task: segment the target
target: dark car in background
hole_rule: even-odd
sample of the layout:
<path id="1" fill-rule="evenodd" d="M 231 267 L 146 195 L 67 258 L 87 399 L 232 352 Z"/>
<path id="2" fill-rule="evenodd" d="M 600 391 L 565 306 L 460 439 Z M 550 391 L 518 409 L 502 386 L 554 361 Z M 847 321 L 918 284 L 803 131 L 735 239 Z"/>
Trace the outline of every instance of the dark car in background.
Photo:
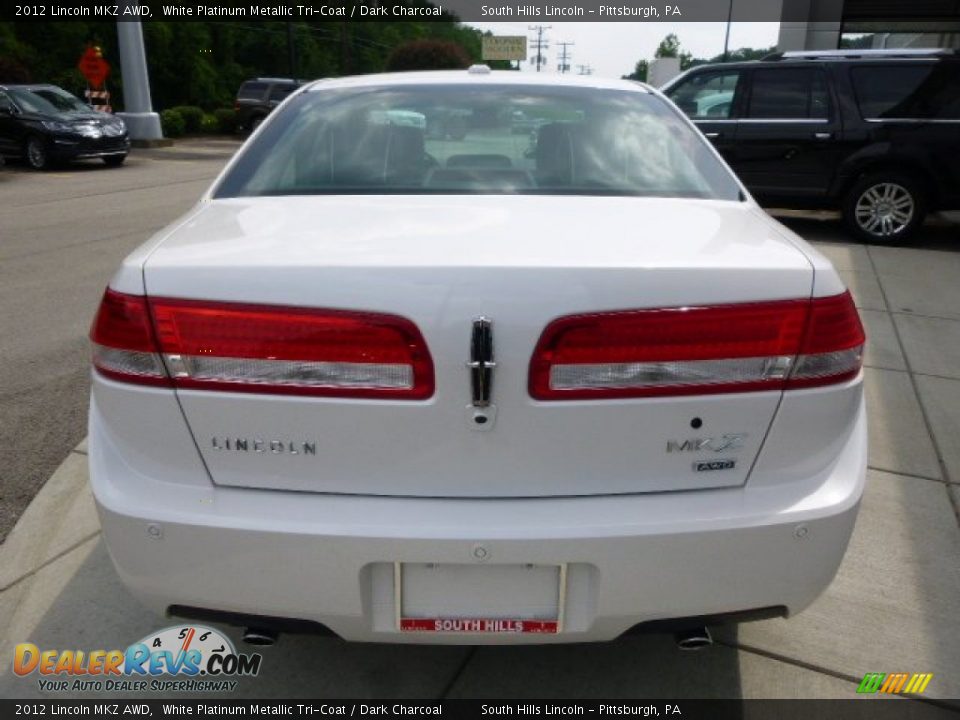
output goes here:
<path id="1" fill-rule="evenodd" d="M 668 83 L 662 90 L 709 138 L 757 199 L 768 207 L 840 210 L 849 228 L 860 238 L 873 242 L 899 242 L 909 237 L 922 223 L 927 212 L 960 209 L 960 52 L 933 48 L 929 50 L 850 50 L 778 53 L 761 61 L 698 66 Z"/>
<path id="2" fill-rule="evenodd" d="M 236 113 L 237 126 L 241 131 L 248 132 L 255 130 L 271 111 L 289 95 L 300 87 L 304 81 L 295 79 L 273 78 L 256 78 L 244 82 L 239 88 L 234 106 Z"/>
<path id="3" fill-rule="evenodd" d="M 96 111 L 79 99 L 61 88 L 47 84 L 0 84 L 0 155 L 24 159 L 34 169 L 43 170 L 58 162 L 77 159 L 100 158 L 108 165 L 117 166 L 123 163 L 129 151 L 130 143 L 126 126 L 122 119 L 109 114 Z"/>

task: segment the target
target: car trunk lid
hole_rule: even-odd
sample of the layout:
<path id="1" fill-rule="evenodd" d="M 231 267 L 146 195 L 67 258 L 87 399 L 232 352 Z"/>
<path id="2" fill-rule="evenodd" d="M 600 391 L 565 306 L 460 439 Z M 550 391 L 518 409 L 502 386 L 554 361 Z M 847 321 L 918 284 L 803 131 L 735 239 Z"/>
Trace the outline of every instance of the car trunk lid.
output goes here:
<path id="1" fill-rule="evenodd" d="M 328 493 L 448 497 L 530 497 L 653 492 L 737 486 L 744 483 L 781 398 L 781 391 L 548 402 L 532 398 L 528 385 L 531 359 L 544 328 L 559 317 L 576 314 L 809 298 L 814 274 L 806 256 L 757 216 L 751 204 L 652 198 L 504 196 L 319 196 L 217 200 L 208 203 L 155 249 L 145 264 L 146 292 L 152 297 L 393 314 L 411 321 L 422 334 L 432 360 L 436 390 L 425 400 L 305 396 L 179 388 L 180 405 L 215 484 Z M 495 367 L 489 407 L 478 409 L 469 365 L 479 318 L 489 323 Z"/>

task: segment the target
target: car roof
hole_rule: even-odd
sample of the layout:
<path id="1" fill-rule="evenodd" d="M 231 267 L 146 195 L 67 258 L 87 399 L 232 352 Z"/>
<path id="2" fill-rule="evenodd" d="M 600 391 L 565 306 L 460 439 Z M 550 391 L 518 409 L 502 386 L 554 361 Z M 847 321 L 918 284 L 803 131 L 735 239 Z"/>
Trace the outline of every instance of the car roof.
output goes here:
<path id="1" fill-rule="evenodd" d="M 321 79 L 311 82 L 305 92 L 337 88 L 372 87 L 415 85 L 448 85 L 453 84 L 474 85 L 514 85 L 520 87 L 555 87 L 559 86 L 622 90 L 652 93 L 650 86 L 634 81 L 603 78 L 590 75 L 552 75 L 511 71 L 492 71 L 485 66 L 474 66 L 467 70 L 423 71 L 374 74 Z"/>
<path id="2" fill-rule="evenodd" d="M 243 82 L 242 85 L 245 85 L 253 83 L 261 83 L 265 84 L 274 83 L 282 83 L 301 84 L 307 81 L 297 79 L 289 78 L 265 77 L 258 77 L 256 78 L 251 78 Z"/>
<path id="3" fill-rule="evenodd" d="M 50 88 L 63 89 L 55 85 L 48 83 L 0 83 L 0 89 L 26 89 L 28 90 L 33 89 Z"/>
<path id="4" fill-rule="evenodd" d="M 689 68 L 686 72 L 703 69 L 724 68 L 747 68 L 796 66 L 813 62 L 824 63 L 865 63 L 895 60 L 902 61 L 922 61 L 960 59 L 960 52 L 950 49 L 857 50 L 853 49 L 844 49 L 840 50 L 805 51 L 774 53 L 758 60 L 741 61 L 722 63 L 708 63 Z"/>

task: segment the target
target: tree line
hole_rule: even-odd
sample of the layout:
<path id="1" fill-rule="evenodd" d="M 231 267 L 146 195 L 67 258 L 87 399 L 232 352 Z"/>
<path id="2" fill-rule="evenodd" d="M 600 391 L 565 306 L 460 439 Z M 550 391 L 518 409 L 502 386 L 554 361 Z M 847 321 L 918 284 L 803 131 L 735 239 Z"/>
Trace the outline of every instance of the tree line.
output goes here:
<path id="1" fill-rule="evenodd" d="M 758 60 L 776 51 L 776 47 L 760 48 L 741 48 L 716 55 L 710 58 L 698 58 L 683 50 L 677 34 L 669 33 L 660 43 L 653 58 L 679 58 L 681 71 L 700 65 L 712 63 Z M 646 83 L 650 62 L 646 59 L 639 59 L 632 73 L 623 76 L 624 79 L 637 80 Z"/>
<path id="2" fill-rule="evenodd" d="M 385 71 L 395 51 L 414 41 L 432 40 L 446 43 L 448 57 L 441 62 L 467 63 L 480 61 L 482 32 L 465 26 L 452 17 L 448 20 L 385 22 L 256 22 L 248 21 L 180 22 L 151 21 L 143 23 L 154 106 L 161 109 L 181 105 L 195 105 L 207 110 L 231 106 L 239 85 L 248 78 L 260 76 L 294 77 L 308 79 Z M 28 23 L 0 22 L 0 82 L 49 82 L 60 86 L 82 97 L 87 83 L 76 67 L 79 57 L 88 45 L 99 46 L 112 69 L 107 84 L 114 108 L 123 109 L 121 74 L 115 21 L 104 20 Z M 444 55 L 444 49 L 430 43 L 420 55 Z M 394 64 L 405 62 L 401 56 Z"/>

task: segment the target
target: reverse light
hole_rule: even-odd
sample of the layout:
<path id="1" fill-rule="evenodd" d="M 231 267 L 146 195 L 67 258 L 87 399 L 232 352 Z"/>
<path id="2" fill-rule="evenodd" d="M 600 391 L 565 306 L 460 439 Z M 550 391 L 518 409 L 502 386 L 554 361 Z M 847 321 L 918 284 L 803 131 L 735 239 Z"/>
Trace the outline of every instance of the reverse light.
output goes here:
<path id="1" fill-rule="evenodd" d="M 154 385 L 171 385 L 156 346 L 145 297 L 120 294 L 108 288 L 104 295 L 90 332 L 93 365 L 101 374 L 112 379 Z"/>
<path id="2" fill-rule="evenodd" d="M 567 316 L 551 322 L 542 334 L 531 360 L 528 391 L 535 400 L 551 400 L 665 396 L 777 390 L 833 384 L 855 377 L 861 368 L 864 333 L 849 292 L 834 297 L 712 306 L 680 307 Z"/>
<path id="3" fill-rule="evenodd" d="M 128 353 L 148 353 L 158 360 L 165 379 L 177 388 L 281 394 L 406 399 L 426 399 L 434 393 L 434 377 L 432 361 L 421 333 L 410 320 L 387 314 L 155 298 L 144 301 L 148 311 L 151 345 L 146 349 L 140 337 L 135 347 L 122 346 L 122 338 L 107 346 Z M 118 372 L 98 361 L 100 314 L 92 335 L 95 345 L 95 367 L 108 376 L 133 382 L 143 382 L 144 374 Z M 135 304 L 144 300 L 107 290 L 103 306 L 120 303 Z"/>

